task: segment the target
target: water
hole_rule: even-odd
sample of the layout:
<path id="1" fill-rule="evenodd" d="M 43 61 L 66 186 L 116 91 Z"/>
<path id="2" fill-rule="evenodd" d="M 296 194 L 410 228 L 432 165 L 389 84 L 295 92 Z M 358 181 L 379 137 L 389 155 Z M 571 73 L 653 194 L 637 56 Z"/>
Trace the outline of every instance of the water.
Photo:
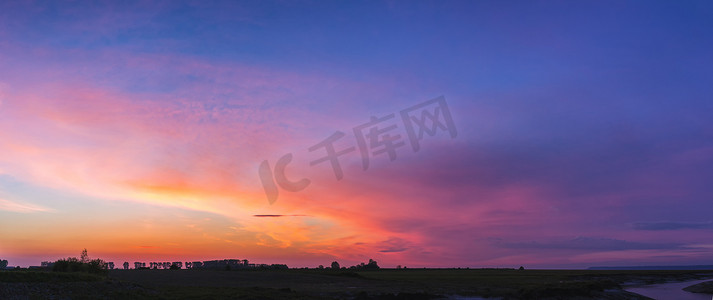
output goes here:
<path id="1" fill-rule="evenodd" d="M 682 290 L 683 288 L 706 281 L 711 281 L 711 279 L 705 279 L 707 280 L 702 280 L 666 283 L 641 286 L 634 286 L 626 288 L 624 290 L 646 296 L 655 299 L 666 300 L 670 299 L 675 300 L 713 300 L 713 296 L 709 294 L 692 293 Z"/>

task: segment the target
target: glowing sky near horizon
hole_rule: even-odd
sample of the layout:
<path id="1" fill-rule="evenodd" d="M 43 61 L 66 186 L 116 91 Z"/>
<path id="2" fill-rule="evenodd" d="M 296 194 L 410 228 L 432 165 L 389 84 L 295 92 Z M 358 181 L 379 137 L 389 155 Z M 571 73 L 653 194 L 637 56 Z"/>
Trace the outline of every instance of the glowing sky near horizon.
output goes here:
<path id="1" fill-rule="evenodd" d="M 0 258 L 22 267 L 74 255 L 87 248 L 91 256 L 115 262 L 184 261 L 232 258 L 310 268 L 336 260 L 345 266 L 374 259 L 382 266 L 576 268 L 606 265 L 709 265 L 713 257 L 713 5 L 710 1 L 319 1 L 126 1 L 119 2 L 1 1 L 0 6 Z M 423 137 L 420 151 L 413 151 L 405 135 L 393 162 L 385 155 L 374 155 L 365 171 L 358 150 L 339 157 L 345 177 L 337 181 L 329 163 L 309 164 L 324 152 L 307 150 L 338 131 L 346 133 L 336 148 L 357 147 L 352 129 L 375 118 L 395 114 L 394 123 L 403 134 L 399 111 L 443 95 L 458 133 L 454 138 L 443 130 Z M 296 193 L 280 189 L 277 201 L 268 203 L 257 168 L 266 159 L 272 168 L 287 153 L 295 154 L 285 173 L 292 181 L 307 177 L 311 184 Z"/>

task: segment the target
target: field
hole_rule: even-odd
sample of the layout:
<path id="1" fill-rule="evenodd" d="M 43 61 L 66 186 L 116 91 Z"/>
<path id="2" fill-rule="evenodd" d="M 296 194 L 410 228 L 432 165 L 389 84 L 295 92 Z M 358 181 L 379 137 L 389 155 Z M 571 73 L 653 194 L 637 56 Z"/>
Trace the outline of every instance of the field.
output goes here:
<path id="1" fill-rule="evenodd" d="M 485 269 L 387 269 L 353 272 L 349 271 L 313 270 L 241 270 L 233 271 L 211 270 L 112 270 L 106 276 L 72 273 L 56 273 L 33 271 L 10 271 L 0 272 L 0 294 L 21 299 L 42 299 L 51 296 L 61 299 L 94 299 L 98 298 L 117 299 L 329 299 L 419 299 L 454 298 L 458 296 L 494 297 L 504 299 L 648 299 L 643 297 L 623 291 L 621 285 L 627 283 L 656 283 L 673 280 L 705 279 L 713 277 L 713 271 L 600 271 L 578 270 L 507 270 Z"/>

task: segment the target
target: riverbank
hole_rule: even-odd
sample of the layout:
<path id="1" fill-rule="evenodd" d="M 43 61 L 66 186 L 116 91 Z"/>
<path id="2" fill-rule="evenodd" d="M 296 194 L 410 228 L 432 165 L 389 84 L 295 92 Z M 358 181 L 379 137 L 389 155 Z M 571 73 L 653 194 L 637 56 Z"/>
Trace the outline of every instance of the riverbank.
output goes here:
<path id="1" fill-rule="evenodd" d="M 694 293 L 713 294 L 713 280 L 711 281 L 707 281 L 691 285 L 685 288 L 683 288 L 683 290 Z"/>
<path id="2" fill-rule="evenodd" d="M 709 300 L 712 295 L 699 293 L 693 293 L 687 290 L 692 286 L 697 286 L 702 283 L 709 282 L 711 279 L 703 279 L 703 280 L 672 282 L 661 283 L 648 285 L 633 285 L 624 287 L 625 290 L 631 292 L 655 299 L 666 299 L 689 300 Z"/>

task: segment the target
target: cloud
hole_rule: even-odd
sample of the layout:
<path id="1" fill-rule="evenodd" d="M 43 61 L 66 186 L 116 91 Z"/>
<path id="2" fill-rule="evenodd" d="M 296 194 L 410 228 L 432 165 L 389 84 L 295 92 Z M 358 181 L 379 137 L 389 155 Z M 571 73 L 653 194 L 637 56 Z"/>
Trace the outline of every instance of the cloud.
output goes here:
<path id="1" fill-rule="evenodd" d="M 553 249 L 576 250 L 616 251 L 619 250 L 637 250 L 660 249 L 674 249 L 681 248 L 681 244 L 671 243 L 655 243 L 635 242 L 609 238 L 577 237 L 573 239 L 563 240 L 535 241 L 517 242 L 495 242 L 500 247 L 514 249 Z"/>
<path id="2" fill-rule="evenodd" d="M 15 212 L 26 213 L 41 212 L 45 212 L 52 211 L 52 209 L 37 205 L 33 204 L 16 202 L 11 201 L 2 199 L 0 199 L 0 210 Z"/>
<path id="3" fill-rule="evenodd" d="M 407 250 L 409 248 L 398 248 L 394 249 L 389 249 L 379 250 L 379 252 L 386 253 L 402 252 Z"/>
<path id="4" fill-rule="evenodd" d="M 382 242 L 377 248 L 383 248 L 378 252 L 384 253 L 388 253 L 403 252 L 409 249 L 410 242 L 406 240 L 396 237 L 392 237 L 387 240 Z"/>
<path id="5" fill-rule="evenodd" d="M 252 215 L 255 217 L 263 217 L 261 218 L 268 217 L 297 217 L 308 216 L 306 215 L 286 215 L 268 214 L 262 214 L 260 215 Z"/>
<path id="6" fill-rule="evenodd" d="M 178 19 L 197 31 L 174 27 L 169 15 L 150 3 L 140 9 L 122 9 L 106 16 L 104 6 L 85 9 L 71 6 L 60 9 L 61 20 L 46 18 L 57 13 L 33 7 L 0 10 L 7 38 L 0 41 L 0 68 L 14 71 L 0 76 L 7 88 L 0 87 L 0 150 L 0 171 L 34 185 L 90 195 L 99 200 L 125 200 L 211 212 L 241 221 L 240 228 L 230 222 L 205 229 L 197 219 L 188 218 L 188 228 L 206 236 L 195 235 L 193 249 L 226 249 L 226 243 L 254 244 L 295 256 L 297 252 L 359 259 L 367 252 L 409 264 L 484 263 L 518 261 L 514 256 L 557 249 L 583 250 L 679 248 L 678 244 L 654 244 L 626 241 L 648 234 L 672 234 L 652 241 L 689 243 L 708 231 L 685 232 L 619 232 L 619 224 L 674 214 L 687 221 L 705 218 L 707 200 L 713 191 L 707 181 L 712 168 L 707 94 L 693 95 L 695 102 L 668 101 L 670 93 L 652 93 L 651 84 L 634 86 L 627 74 L 605 70 L 547 79 L 555 73 L 527 82 L 534 65 L 521 64 L 528 72 L 498 65 L 500 57 L 467 62 L 474 66 L 486 61 L 486 68 L 461 68 L 461 59 L 413 64 L 418 69 L 456 63 L 463 72 L 413 72 L 399 68 L 374 69 L 369 60 L 353 60 L 357 70 L 343 64 L 344 56 L 323 65 L 284 64 L 284 51 L 261 51 L 261 45 L 278 50 L 281 44 L 257 43 L 248 29 L 233 39 L 234 10 L 197 7 Z M 266 158 L 274 165 L 276 158 L 300 146 L 303 151 L 335 130 L 347 130 L 374 117 L 395 112 L 445 92 L 459 134 L 455 140 L 439 131 L 436 137 L 425 136 L 420 153 L 403 146 L 394 161 L 376 155 L 367 171 L 361 169 L 358 152 L 344 157 L 345 179 L 337 182 L 326 163 L 307 170 L 309 161 L 294 161 L 291 178 L 315 178 L 310 188 L 298 193 L 281 193 L 278 203 L 268 208 L 257 174 L 257 164 Z M 623 240 L 598 238 L 550 239 L 542 233 L 560 236 L 615 236 Z M 32 204 L 3 203 L 4 210 L 34 211 Z M 633 225 L 640 230 L 682 229 L 681 225 Z M 293 53 L 324 58 L 284 40 Z M 529 262 L 558 261 L 566 256 L 543 254 Z M 481 243 L 492 235 L 511 241 L 497 244 Z M 282 28 L 262 25 L 255 35 L 265 36 L 264 31 Z M 552 61 L 539 60 L 535 66 L 550 67 Z M 148 219 L 147 228 L 157 228 L 159 221 Z M 211 47 L 211 43 L 247 47 Z M 628 90 L 615 89 L 624 81 Z M 252 60 L 251 52 L 265 59 Z M 281 52 L 278 62 L 270 54 Z M 474 79 L 487 89 L 474 87 Z M 602 77 L 616 84 L 596 81 Z M 239 10 L 249 16 L 252 9 Z"/>
<path id="7" fill-rule="evenodd" d="M 633 224 L 633 228 L 637 230 L 645 230 L 654 231 L 671 230 L 694 229 L 709 229 L 713 228 L 713 222 L 709 221 L 710 222 L 639 222 Z"/>

